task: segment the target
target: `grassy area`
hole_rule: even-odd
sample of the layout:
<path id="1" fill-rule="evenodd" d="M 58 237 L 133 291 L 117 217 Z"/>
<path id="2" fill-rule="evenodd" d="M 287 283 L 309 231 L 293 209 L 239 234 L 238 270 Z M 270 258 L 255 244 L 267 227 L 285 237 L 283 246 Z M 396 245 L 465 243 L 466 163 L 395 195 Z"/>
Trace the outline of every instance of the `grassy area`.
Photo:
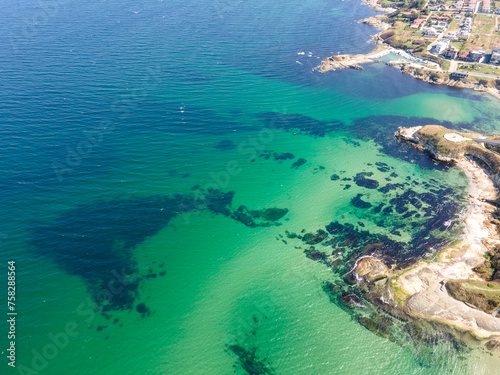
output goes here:
<path id="1" fill-rule="evenodd" d="M 453 19 L 449 26 L 448 31 L 458 31 L 459 27 L 459 24 L 457 20 Z"/>
<path id="2" fill-rule="evenodd" d="M 392 7 L 393 5 L 393 3 L 387 0 L 382 0 L 378 2 L 384 7 Z"/>
<path id="3" fill-rule="evenodd" d="M 457 154 L 461 154 L 470 147 L 477 148 L 477 144 L 471 140 L 472 141 L 465 141 L 460 143 L 456 143 L 446 140 L 444 137 L 445 134 L 450 132 L 450 130 L 444 127 L 436 125 L 428 125 L 419 130 L 418 133 L 419 137 L 424 141 L 430 142 L 438 151 L 444 154 L 452 155 Z M 467 138 L 472 138 L 471 134 L 456 131 L 452 131 Z"/>
<path id="4" fill-rule="evenodd" d="M 478 32 L 487 33 L 493 35 L 500 36 L 500 27 L 498 26 L 500 23 L 500 15 L 491 15 L 491 17 L 484 15 L 478 15 L 474 21 L 474 26 L 476 26 L 476 20 L 477 18 Z M 500 0 L 498 3 L 500 7 Z M 494 26 L 497 25 L 497 27 Z"/>
<path id="5" fill-rule="evenodd" d="M 491 74 L 493 78 L 499 76 L 500 76 L 500 67 L 498 67 L 494 68 L 489 65 L 485 64 L 465 63 L 459 63 L 458 66 L 458 70 L 462 71 L 466 71 L 479 73 L 486 74 Z M 477 70 L 478 66 L 481 70 Z"/>
<path id="6" fill-rule="evenodd" d="M 473 34 L 467 41 L 466 46 L 463 48 L 467 51 L 478 50 L 487 50 L 491 48 L 490 46 L 496 44 L 495 39 L 498 37 L 479 34 Z"/>
<path id="7" fill-rule="evenodd" d="M 441 67 L 444 70 L 448 71 L 450 67 L 451 62 L 448 60 L 442 60 Z"/>
<path id="8" fill-rule="evenodd" d="M 456 47 L 459 51 L 463 51 L 462 50 L 464 46 L 465 42 L 461 41 L 455 41 L 457 42 L 452 42 L 451 41 L 450 46 L 453 46 Z"/>
<path id="9" fill-rule="evenodd" d="M 446 284 L 446 288 L 449 294 L 456 299 L 470 304 L 476 307 L 480 310 L 484 311 L 490 314 L 496 311 L 500 305 L 500 285 L 491 283 L 484 283 L 468 281 L 448 281 Z"/>

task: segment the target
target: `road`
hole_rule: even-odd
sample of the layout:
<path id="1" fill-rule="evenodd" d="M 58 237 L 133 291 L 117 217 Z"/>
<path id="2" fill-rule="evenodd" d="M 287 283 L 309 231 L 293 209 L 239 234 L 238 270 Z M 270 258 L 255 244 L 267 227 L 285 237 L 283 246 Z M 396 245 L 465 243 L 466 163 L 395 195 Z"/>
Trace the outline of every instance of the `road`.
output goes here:
<path id="1" fill-rule="evenodd" d="M 478 73 L 467 71 L 468 74 L 469 72 L 469 76 L 479 77 L 481 78 L 500 79 L 500 76 L 496 76 L 491 74 L 486 74 Z"/>
<path id="2" fill-rule="evenodd" d="M 472 138 L 472 140 L 478 143 L 485 143 L 495 145 L 500 145 L 500 141 L 491 140 L 485 139 L 476 138 Z"/>
<path id="3" fill-rule="evenodd" d="M 451 60 L 450 62 L 450 66 L 448 71 L 451 73 L 455 72 L 457 69 L 458 65 L 458 61 L 454 60 Z"/>

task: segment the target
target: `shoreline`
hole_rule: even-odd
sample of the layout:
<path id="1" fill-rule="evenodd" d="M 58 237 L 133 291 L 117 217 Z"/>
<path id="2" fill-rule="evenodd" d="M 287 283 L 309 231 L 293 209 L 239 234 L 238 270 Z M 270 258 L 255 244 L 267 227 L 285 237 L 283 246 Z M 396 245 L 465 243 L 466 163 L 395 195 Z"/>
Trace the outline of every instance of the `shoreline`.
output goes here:
<path id="1" fill-rule="evenodd" d="M 456 156 L 442 155 L 433 148 L 434 144 L 425 144 L 417 135 L 422 127 L 398 129 L 398 138 L 413 144 L 421 150 L 430 152 L 438 160 L 449 162 L 451 161 L 465 173 L 469 181 L 468 210 L 465 216 L 465 225 L 463 237 L 458 244 L 453 244 L 440 252 L 433 262 L 421 261 L 416 265 L 402 272 L 391 280 L 391 287 L 400 298 L 399 304 L 408 315 L 421 319 L 433 321 L 452 327 L 461 332 L 469 332 L 479 341 L 500 339 L 500 317 L 481 311 L 475 306 L 458 300 L 450 296 L 445 285 L 449 280 L 464 280 L 487 284 L 473 269 L 486 262 L 484 256 L 489 250 L 489 246 L 500 244 L 499 232 L 492 223 L 492 215 L 498 209 L 487 201 L 495 201 L 499 193 L 499 189 L 492 177 L 480 166 L 465 155 Z"/>
<path id="2" fill-rule="evenodd" d="M 395 48 L 386 43 L 381 37 L 381 34 L 390 29 L 391 25 L 385 21 L 386 15 L 398 10 L 395 8 L 386 8 L 382 7 L 378 0 L 363 0 L 361 4 L 370 7 L 372 10 L 383 13 L 359 20 L 358 23 L 363 23 L 381 29 L 370 38 L 377 43 L 375 47 L 370 53 L 352 55 L 346 54 L 328 57 L 322 60 L 322 63 L 317 68 L 321 72 L 334 71 L 338 69 L 352 68 L 353 69 L 362 70 L 361 64 L 380 62 L 376 56 L 385 51 L 385 56 L 387 54 L 394 53 L 405 56 L 410 54 L 404 50 Z M 471 89 L 491 95 L 500 100 L 500 90 L 493 87 L 486 86 L 481 82 L 488 82 L 479 78 L 467 78 L 468 81 L 463 81 L 458 78 L 450 78 L 451 73 L 446 76 L 440 76 L 440 73 L 450 73 L 447 71 L 443 71 L 439 65 L 437 69 L 434 69 L 423 66 L 415 66 L 408 62 L 397 60 L 392 62 L 387 63 L 387 65 L 399 68 L 401 72 L 428 83 L 463 89 Z M 430 61 L 431 64 L 437 64 Z"/>

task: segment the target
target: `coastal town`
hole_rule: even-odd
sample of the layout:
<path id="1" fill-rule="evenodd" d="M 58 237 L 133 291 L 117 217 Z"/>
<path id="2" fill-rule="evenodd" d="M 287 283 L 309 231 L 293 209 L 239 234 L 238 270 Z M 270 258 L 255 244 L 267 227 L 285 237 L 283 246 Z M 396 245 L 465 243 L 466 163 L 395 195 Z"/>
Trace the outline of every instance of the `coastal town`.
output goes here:
<path id="1" fill-rule="evenodd" d="M 337 55 L 324 59 L 319 70 L 324 71 L 346 68 L 362 69 L 360 64 L 378 61 L 381 57 L 392 53 L 401 56 L 397 60 L 389 61 L 388 65 L 397 67 L 405 73 L 427 82 L 486 91 L 500 98 L 500 1 L 494 0 L 428 0 L 403 1 L 389 0 L 368 0 L 364 3 L 376 10 L 384 13 L 358 21 L 382 29 L 373 39 L 377 42 L 376 48 L 368 55 Z"/>

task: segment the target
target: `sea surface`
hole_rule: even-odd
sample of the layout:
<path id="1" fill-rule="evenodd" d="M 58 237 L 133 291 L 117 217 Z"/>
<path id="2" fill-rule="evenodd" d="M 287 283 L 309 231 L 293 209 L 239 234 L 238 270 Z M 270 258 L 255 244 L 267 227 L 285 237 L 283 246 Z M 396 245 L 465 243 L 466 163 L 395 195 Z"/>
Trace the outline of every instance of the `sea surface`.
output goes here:
<path id="1" fill-rule="evenodd" d="M 438 247 L 459 237 L 468 182 L 460 171 L 436 164 L 410 147 L 398 144 L 392 135 L 398 127 L 433 123 L 490 133 L 500 131 L 500 102 L 484 94 L 428 85 L 381 63 L 367 65 L 363 71 L 346 70 L 321 74 L 315 69 L 322 59 L 333 54 L 369 52 L 374 45 L 367 42 L 376 30 L 355 21 L 376 14 L 357 0 L 219 0 L 88 0 L 7 0 L 2 2 L 0 32 L 0 257 L 5 281 L 0 282 L 5 297 L 7 261 L 16 261 L 16 369 L 7 366 L 7 323 L 2 323 L 0 374 L 201 374 L 490 374 L 476 352 L 459 348 L 447 339 L 423 342 L 402 327 L 397 340 L 376 335 L 360 323 L 360 315 L 339 303 L 344 276 L 368 239 L 389 245 L 378 256 L 408 264 L 422 256 L 432 258 Z M 321 263 L 323 254 L 337 256 L 334 266 Z M 323 243 L 314 243 L 319 229 L 329 236 Z"/>

